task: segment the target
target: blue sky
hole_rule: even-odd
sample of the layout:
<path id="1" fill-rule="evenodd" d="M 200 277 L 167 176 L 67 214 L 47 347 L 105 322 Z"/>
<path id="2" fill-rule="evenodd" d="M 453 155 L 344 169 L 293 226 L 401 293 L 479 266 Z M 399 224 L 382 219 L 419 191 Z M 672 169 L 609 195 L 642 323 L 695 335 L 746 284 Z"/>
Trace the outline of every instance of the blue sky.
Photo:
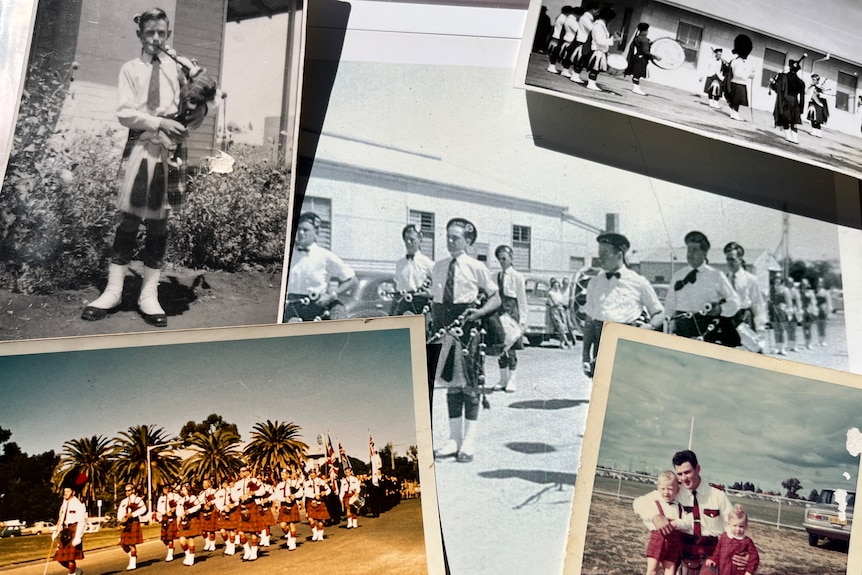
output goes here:
<path id="1" fill-rule="evenodd" d="M 349 455 L 367 460 L 369 426 L 378 449 L 391 440 L 402 456 L 409 445 L 416 444 L 409 333 L 403 329 L 159 346 L 0 357 L 0 370 L 4 380 L 0 413 L 0 426 L 12 430 L 12 440 L 30 455 L 52 449 L 59 452 L 66 440 L 100 434 L 110 438 L 136 424 L 154 424 L 175 435 L 188 420 L 202 421 L 213 412 L 238 425 L 243 440 L 248 440 L 253 424 L 269 420 L 289 421 L 300 425 L 304 442 L 316 446 L 316 436 L 327 431 L 340 440 Z"/>
<path id="2" fill-rule="evenodd" d="M 620 340 L 615 358 L 598 463 L 623 469 L 645 469 L 651 471 L 670 468 L 673 453 L 687 447 L 691 422 L 694 416 L 693 450 L 697 453 L 705 477 L 710 481 L 729 485 L 736 481 L 750 481 L 763 490 L 780 490 L 782 481 L 794 476 L 802 482 L 801 495 L 807 496 L 811 489 L 830 487 L 855 488 L 860 460 L 849 455 L 845 446 L 847 429 L 862 426 L 862 416 L 859 412 L 862 390 L 624 340 Z M 841 475 L 849 472 L 850 481 Z"/>

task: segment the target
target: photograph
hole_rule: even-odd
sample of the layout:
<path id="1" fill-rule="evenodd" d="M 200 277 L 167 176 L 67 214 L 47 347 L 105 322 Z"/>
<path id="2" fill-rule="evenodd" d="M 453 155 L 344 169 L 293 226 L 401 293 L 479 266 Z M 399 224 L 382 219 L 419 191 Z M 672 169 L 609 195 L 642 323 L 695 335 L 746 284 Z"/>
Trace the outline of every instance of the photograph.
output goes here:
<path id="1" fill-rule="evenodd" d="M 374 320 L 225 328 L 0 343 L 0 371 L 17 384 L 5 391 L 0 411 L 0 564 L 5 572 L 23 575 L 73 573 L 106 574 L 132 570 L 156 574 L 177 571 L 181 564 L 208 573 L 277 573 L 296 572 L 438 574 L 444 567 L 434 476 L 423 323 L 419 318 L 389 318 Z"/>
<path id="2" fill-rule="evenodd" d="M 300 2 L 283 2 L 273 11 L 223 0 L 204 9 L 194 0 L 171 0 L 158 7 L 141 0 L 118 5 L 104 0 L 84 0 L 73 3 L 52 0 L 39 2 L 34 14 L 29 52 L 8 57 L 27 57 L 14 131 L 0 196 L 0 291 L 3 301 L 0 340 L 148 331 L 165 327 L 190 328 L 277 323 L 284 245 L 287 237 L 304 19 Z"/>
<path id="3" fill-rule="evenodd" d="M 612 324 L 606 327 L 595 378 L 574 499 L 565 574 L 745 573 L 764 575 L 811 573 L 847 574 L 860 572 L 862 557 L 853 525 L 853 508 L 860 481 L 860 448 L 862 440 L 856 406 L 862 396 L 862 376 L 811 366 Z"/>
<path id="4" fill-rule="evenodd" d="M 513 11 L 411 6 L 411 11 L 395 3 L 353 2 L 341 49 L 333 56 L 329 20 L 309 14 L 309 40 L 304 82 L 320 86 L 319 72 L 336 68 L 322 126 L 300 125 L 300 138 L 316 138 L 316 151 L 302 199 L 295 207 L 297 223 L 283 303 L 285 322 L 426 313 L 430 347 L 439 353 L 433 402 L 433 429 L 443 534 L 452 573 L 560 572 L 590 390 L 596 345 L 586 346 L 587 302 L 591 278 L 611 272 L 601 266 L 607 232 L 624 237 L 629 246 L 621 255 L 643 289 L 654 293 L 662 312 L 650 318 L 664 331 L 668 294 L 689 273 L 686 236 L 695 230 L 708 239 L 709 276 L 722 285 L 748 285 L 747 300 L 727 292 L 721 321 L 744 317 L 763 353 L 838 369 L 848 369 L 847 320 L 843 307 L 843 260 L 837 225 L 585 160 L 536 146 L 525 92 L 510 86 L 518 38 L 494 36 L 481 23 L 508 17 L 516 28 L 519 15 Z M 495 305 L 521 327 L 521 340 L 504 354 L 492 344 Z M 714 299 L 695 300 L 704 281 L 684 284 L 674 309 L 682 314 L 699 312 Z M 462 29 L 468 21 L 476 21 L 482 41 L 446 30 Z M 823 210 L 838 209 L 833 188 L 820 189 Z M 457 258 L 450 304 L 446 305 L 449 263 Z M 813 313 L 820 281 L 823 315 Z M 643 306 L 626 323 L 660 308 Z M 478 522 L 487 527 L 479 537 L 473 531 Z M 606 320 L 599 305 L 592 320 Z M 485 301 L 470 306 L 480 292 Z M 516 525 L 518 545 L 510 545 Z"/>
<path id="5" fill-rule="evenodd" d="M 862 68 L 856 49 L 862 14 L 849 0 L 827 0 L 814 7 L 799 0 L 782 3 L 780 11 L 768 0 L 746 2 L 637 0 L 600 1 L 531 0 L 519 56 L 515 82 L 518 87 L 568 99 L 857 177 L 862 176 L 862 155 L 859 151 L 862 121 L 862 88 L 857 81 Z"/>

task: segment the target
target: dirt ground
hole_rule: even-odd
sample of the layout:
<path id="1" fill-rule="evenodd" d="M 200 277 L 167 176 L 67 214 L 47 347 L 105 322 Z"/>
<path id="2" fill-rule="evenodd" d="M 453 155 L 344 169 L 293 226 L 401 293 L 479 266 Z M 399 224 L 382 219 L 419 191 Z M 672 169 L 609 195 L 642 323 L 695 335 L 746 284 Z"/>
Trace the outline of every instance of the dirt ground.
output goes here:
<path id="1" fill-rule="evenodd" d="M 163 272 L 159 287 L 159 299 L 168 316 L 168 329 L 183 329 L 267 324 L 276 323 L 281 279 L 281 268 L 270 271 L 251 271 L 232 273 L 182 269 L 167 270 Z M 153 331 L 160 330 L 145 323 L 135 308 L 141 280 L 141 268 L 133 266 L 124 285 L 123 301 L 118 310 L 109 314 L 107 318 L 94 322 L 80 320 L 81 312 L 88 302 L 97 298 L 103 285 L 94 286 L 80 290 L 65 291 L 50 295 L 27 295 L 0 289 L 0 340 L 12 340 Z"/>
<path id="2" fill-rule="evenodd" d="M 648 539 L 648 532 L 632 510 L 630 500 L 596 494 L 592 499 L 581 573 L 588 575 L 638 575 L 645 572 L 646 562 L 644 553 Z M 752 523 L 748 532 L 758 549 L 760 560 L 757 575 L 793 575 L 801 573 L 845 574 L 847 566 L 847 546 L 833 543 L 809 547 L 806 531 L 783 529 Z"/>

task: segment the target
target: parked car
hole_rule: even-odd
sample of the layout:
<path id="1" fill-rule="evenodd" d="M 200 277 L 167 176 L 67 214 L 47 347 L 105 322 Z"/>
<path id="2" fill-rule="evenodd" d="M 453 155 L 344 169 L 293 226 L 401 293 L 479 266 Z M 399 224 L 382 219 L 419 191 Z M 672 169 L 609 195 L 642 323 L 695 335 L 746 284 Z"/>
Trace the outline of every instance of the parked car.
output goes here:
<path id="1" fill-rule="evenodd" d="M 525 275 L 525 289 L 527 297 L 527 319 L 524 334 L 530 346 L 537 347 L 543 343 L 555 337 L 555 333 L 551 318 L 550 311 L 547 305 L 548 293 L 550 286 L 550 277 L 546 277 L 530 275 Z M 579 326 L 575 321 L 574 312 L 575 308 L 574 301 L 576 292 L 573 288 L 570 298 L 569 307 L 570 318 L 575 326 L 576 334 L 580 332 Z"/>
<path id="2" fill-rule="evenodd" d="M 101 527 L 107 520 L 107 518 L 103 517 L 101 518 L 88 518 L 86 524 L 85 533 L 95 533 L 100 531 Z"/>
<path id="3" fill-rule="evenodd" d="M 360 318 L 388 316 L 392 307 L 395 291 L 395 281 L 392 273 L 376 272 L 357 272 L 357 285 L 340 299 L 344 307 L 347 318 Z"/>
<path id="4" fill-rule="evenodd" d="M 54 530 L 55 524 L 50 522 L 42 521 L 38 521 L 29 526 L 22 529 L 22 535 L 39 535 L 51 533 Z"/>
<path id="5" fill-rule="evenodd" d="M 22 535 L 22 527 L 19 525 L 8 525 L 0 529 L 0 538 L 18 537 Z"/>
<path id="6" fill-rule="evenodd" d="M 833 489 L 823 489 L 818 496 L 817 502 L 807 505 L 803 521 L 803 525 L 808 533 L 809 546 L 817 546 L 819 539 L 825 539 L 845 541 L 849 541 L 855 500 L 855 492 L 848 492 L 846 501 L 847 505 L 844 519 L 839 517 L 837 500 Z"/>

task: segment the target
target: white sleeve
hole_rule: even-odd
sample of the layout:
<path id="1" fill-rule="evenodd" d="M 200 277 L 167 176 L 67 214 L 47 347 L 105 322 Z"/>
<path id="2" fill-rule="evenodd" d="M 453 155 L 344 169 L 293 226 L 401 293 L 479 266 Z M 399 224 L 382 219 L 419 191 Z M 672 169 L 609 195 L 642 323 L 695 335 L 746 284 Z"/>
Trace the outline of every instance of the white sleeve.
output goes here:
<path id="1" fill-rule="evenodd" d="M 654 530 L 653 517 L 659 514 L 655 502 L 655 492 L 651 492 L 634 499 L 632 505 L 633 509 L 648 530 Z"/>

